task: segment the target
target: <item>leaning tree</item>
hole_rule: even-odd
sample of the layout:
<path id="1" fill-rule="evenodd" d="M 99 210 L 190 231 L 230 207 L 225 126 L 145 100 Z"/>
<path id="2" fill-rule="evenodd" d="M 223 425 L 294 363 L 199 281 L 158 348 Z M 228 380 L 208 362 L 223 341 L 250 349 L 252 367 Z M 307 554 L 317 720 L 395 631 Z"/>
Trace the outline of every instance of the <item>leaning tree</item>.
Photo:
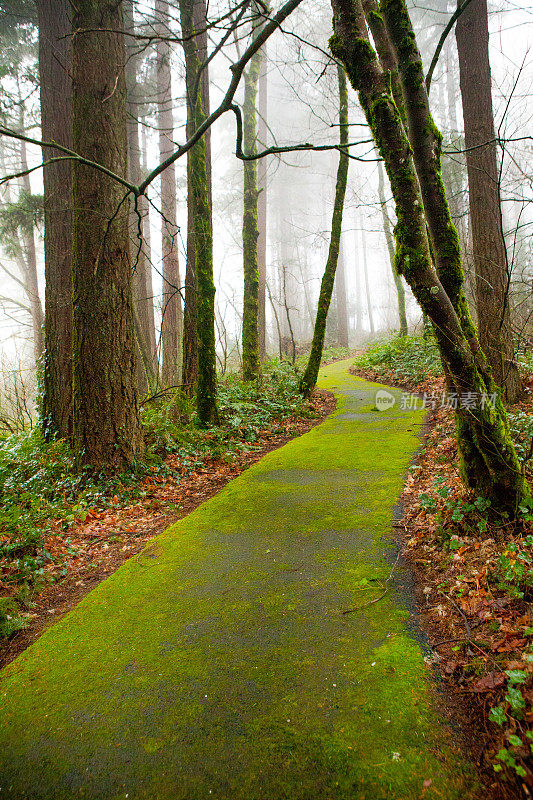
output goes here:
<path id="1" fill-rule="evenodd" d="M 458 395 L 456 421 L 461 473 L 465 484 L 480 495 L 489 498 L 501 509 L 514 513 L 528 490 L 510 435 L 505 411 L 486 358 L 481 349 L 465 296 L 461 256 L 457 233 L 450 216 L 441 175 L 441 136 L 431 116 L 420 54 L 404 0 L 367 0 L 364 4 L 359 0 L 332 0 L 334 16 L 334 34 L 330 42 L 332 53 L 343 63 L 352 84 L 357 91 L 367 120 L 386 167 L 396 207 L 396 263 L 399 273 L 404 275 L 423 310 L 432 321 L 449 388 Z M 393 93 L 398 76 L 405 117 Z"/>

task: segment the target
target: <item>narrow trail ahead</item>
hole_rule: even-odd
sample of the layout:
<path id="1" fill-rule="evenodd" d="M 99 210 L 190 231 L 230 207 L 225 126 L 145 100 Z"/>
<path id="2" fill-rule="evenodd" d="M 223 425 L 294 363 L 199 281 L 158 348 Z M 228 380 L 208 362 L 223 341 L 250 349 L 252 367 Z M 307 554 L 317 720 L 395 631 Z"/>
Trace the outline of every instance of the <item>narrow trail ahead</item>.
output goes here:
<path id="1" fill-rule="evenodd" d="M 189 516 L 176 524 L 99 586 L 0 674 L 0 798 L 112 800 L 385 800 L 431 798 L 468 800 L 479 796 L 474 777 L 454 747 L 452 732 L 439 721 L 415 622 L 409 612 L 409 574 L 398 565 L 391 590 L 381 601 L 346 616 L 341 613 L 380 596 L 397 555 L 391 530 L 392 513 L 410 460 L 419 444 L 420 413 L 374 410 L 376 386 L 348 375 L 348 360 L 323 368 L 320 386 L 336 391 L 339 409 L 313 431 L 268 455 Z"/>

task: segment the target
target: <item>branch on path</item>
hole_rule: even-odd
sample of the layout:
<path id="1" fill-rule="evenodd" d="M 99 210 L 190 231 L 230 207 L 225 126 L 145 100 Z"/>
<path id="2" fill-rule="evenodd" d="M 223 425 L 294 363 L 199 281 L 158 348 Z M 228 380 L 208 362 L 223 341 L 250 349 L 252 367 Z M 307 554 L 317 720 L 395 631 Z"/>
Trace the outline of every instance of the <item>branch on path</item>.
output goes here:
<path id="1" fill-rule="evenodd" d="M 389 575 L 384 584 L 386 588 L 384 592 L 378 597 L 373 600 L 351 609 L 346 610 L 341 613 L 344 615 L 354 613 L 367 607 L 377 603 L 384 598 L 387 594 L 389 590 L 388 584 L 391 579 L 400 557 L 400 551 Z"/>

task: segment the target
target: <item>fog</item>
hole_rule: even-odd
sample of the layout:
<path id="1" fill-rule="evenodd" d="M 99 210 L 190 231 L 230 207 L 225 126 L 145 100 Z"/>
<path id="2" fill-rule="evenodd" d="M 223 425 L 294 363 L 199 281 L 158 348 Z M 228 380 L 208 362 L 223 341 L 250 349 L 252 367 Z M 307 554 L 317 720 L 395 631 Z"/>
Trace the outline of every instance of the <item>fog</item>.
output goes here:
<path id="1" fill-rule="evenodd" d="M 338 154 L 334 149 L 317 152 L 293 152 L 267 156 L 267 351 L 278 353 L 277 310 L 281 333 L 286 336 L 288 312 L 298 345 L 303 349 L 311 338 L 321 276 L 327 259 Z M 523 334 L 530 331 L 532 264 L 531 229 L 533 222 L 532 150 L 533 6 L 529 1 L 521 7 L 508 1 L 490 4 L 490 49 L 496 131 L 502 141 L 500 149 L 502 203 L 514 294 Z M 266 74 L 268 86 L 267 139 L 260 146 L 335 145 L 338 139 L 336 66 L 327 52 L 331 26 L 330 6 L 306 0 L 268 41 Z M 350 142 L 363 142 L 353 145 L 343 226 L 342 255 L 345 264 L 351 347 L 361 346 L 372 333 L 364 277 L 366 268 L 374 337 L 398 328 L 397 302 L 378 196 L 378 159 L 355 94 L 350 87 Z M 243 285 L 242 268 L 242 161 L 235 157 L 235 118 L 228 112 L 211 129 L 214 245 L 219 351 L 225 339 L 232 366 L 238 367 Z M 457 58 L 453 33 L 448 37 L 433 77 L 431 103 L 436 122 L 443 132 L 446 154 L 443 165 L 445 178 L 454 172 L 459 186 L 449 200 L 463 242 L 467 273 L 470 268 L 466 172 L 462 147 L 462 125 Z M 0 345 L 3 370 L 21 369 L 31 396 L 35 391 L 31 320 L 18 262 L 4 240 L 1 254 Z M 27 135 L 39 139 L 39 94 L 36 82 L 37 31 L 29 25 L 24 28 L 24 41 L 17 45 L 16 32 L 6 32 L 10 17 L 3 11 L 4 47 L 10 40 L 9 57 L 18 64 L 2 78 L 4 121 L 21 126 Z M 151 171 L 159 162 L 153 46 L 137 45 L 142 59 L 141 92 L 147 101 L 138 110 L 146 147 L 144 168 Z M 439 0 L 433 7 L 410 6 L 427 68 L 453 7 Z M 249 30 L 245 25 L 229 40 L 210 64 L 211 109 L 218 105 L 232 77 L 229 68 L 246 45 Z M 161 315 L 161 226 L 159 181 L 150 186 L 150 240 L 157 323 Z M 184 62 L 180 43 L 174 44 L 172 58 L 174 141 L 178 144 L 185 140 Z M 187 231 L 186 158 L 177 161 L 178 238 L 182 286 L 184 281 Z M 20 169 L 20 143 L 3 138 L 0 142 L 1 170 L 3 176 Z M 38 218 L 35 230 L 40 299 L 44 305 L 43 223 Z M 136 3 L 136 23 L 140 29 L 154 19 L 152 2 Z M 19 179 L 2 183 L 2 205 L 16 200 L 22 184 Z M 421 326 L 421 311 L 406 286 L 409 327 Z M 28 165 L 37 166 L 41 160 L 40 148 L 28 144 Z M 42 174 L 37 170 L 30 175 L 32 193 L 42 194 Z M 214 20 L 228 9 L 222 2 L 210 5 L 209 16 Z M 178 12 L 172 11 L 168 29 L 179 37 Z M 219 27 L 209 31 L 211 49 L 225 32 Z M 335 326 L 332 322 L 328 338 L 335 344 Z M 242 85 L 236 99 L 242 103 Z"/>

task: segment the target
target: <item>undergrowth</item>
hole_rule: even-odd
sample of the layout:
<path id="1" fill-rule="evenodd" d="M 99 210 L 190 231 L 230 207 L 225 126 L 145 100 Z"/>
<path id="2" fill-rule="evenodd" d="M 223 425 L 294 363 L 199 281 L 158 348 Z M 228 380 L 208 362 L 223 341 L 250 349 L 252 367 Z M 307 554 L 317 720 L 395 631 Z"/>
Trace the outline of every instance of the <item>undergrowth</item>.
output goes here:
<path id="1" fill-rule="evenodd" d="M 9 436 L 0 447 L 0 592 L 8 596 L 0 600 L 0 638 L 8 636 L 25 625 L 18 613 L 21 606 L 26 606 L 31 593 L 39 590 L 46 580 L 46 566 L 54 557 L 46 548 L 46 538 L 52 531 L 51 523 L 60 519 L 63 531 L 85 519 L 90 509 L 110 507 L 119 497 L 129 501 L 142 494 L 142 480 L 149 474 L 186 476 L 209 459 L 222 459 L 230 462 L 235 455 L 259 446 L 266 433 L 277 434 L 287 431 L 287 419 L 313 416 L 312 406 L 298 392 L 298 370 L 291 364 L 274 359 L 265 364 L 261 384 L 246 383 L 236 374 L 225 375 L 219 386 L 220 427 L 201 429 L 197 424 L 194 401 L 179 392 L 165 393 L 143 406 L 142 415 L 146 445 L 145 455 L 132 472 L 120 474 L 96 473 L 91 469 L 78 470 L 68 443 L 63 440 L 46 442 L 40 428 Z"/>
<path id="2" fill-rule="evenodd" d="M 418 383 L 432 376 L 438 376 L 442 374 L 442 367 L 437 346 L 432 336 L 404 336 L 396 335 L 378 341 L 370 345 L 368 349 L 354 360 L 354 367 L 358 370 L 371 370 L 402 382 Z"/>
<path id="3" fill-rule="evenodd" d="M 518 792 L 517 796 L 529 796 L 533 785 L 533 625 L 533 498 L 523 501 L 514 520 L 492 508 L 489 500 L 466 491 L 459 478 L 453 412 L 440 409 L 434 418 L 435 426 L 422 449 L 419 463 L 411 468 L 411 475 L 405 490 L 408 549 L 412 550 L 418 566 L 425 564 L 424 578 L 427 614 L 438 625 L 440 645 L 451 643 L 448 654 L 438 647 L 434 661 L 466 691 L 487 700 L 481 706 L 485 730 L 491 733 L 491 748 L 486 752 L 490 770 Z M 394 385 L 409 385 L 413 390 L 441 388 L 442 369 L 436 345 L 432 337 L 416 336 L 394 336 L 377 342 L 353 362 L 356 373 Z M 525 351 L 516 358 L 525 380 L 523 397 L 507 411 L 510 430 L 524 474 L 533 486 L 533 419 L 531 399 L 533 354 Z"/>

